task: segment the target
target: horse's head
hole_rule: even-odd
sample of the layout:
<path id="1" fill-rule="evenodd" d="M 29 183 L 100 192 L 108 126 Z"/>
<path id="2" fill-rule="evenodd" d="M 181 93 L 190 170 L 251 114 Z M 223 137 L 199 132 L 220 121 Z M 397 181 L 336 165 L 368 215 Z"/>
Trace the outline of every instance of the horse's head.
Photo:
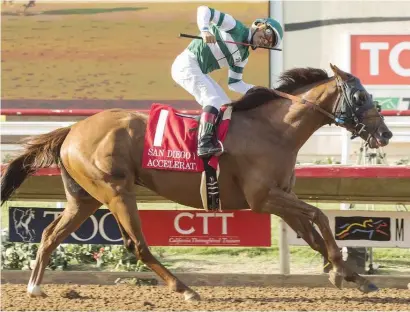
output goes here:
<path id="1" fill-rule="evenodd" d="M 336 117 L 336 121 L 340 126 L 344 127 L 353 134 L 353 138 L 358 136 L 366 141 L 370 148 L 376 148 L 384 146 L 388 144 L 390 139 L 393 135 L 386 125 L 383 117 L 380 113 L 380 109 L 373 100 L 371 95 L 365 89 L 358 78 L 348 73 L 344 72 L 335 66 L 330 64 L 335 76 L 338 88 L 338 99 L 334 110 Z"/>

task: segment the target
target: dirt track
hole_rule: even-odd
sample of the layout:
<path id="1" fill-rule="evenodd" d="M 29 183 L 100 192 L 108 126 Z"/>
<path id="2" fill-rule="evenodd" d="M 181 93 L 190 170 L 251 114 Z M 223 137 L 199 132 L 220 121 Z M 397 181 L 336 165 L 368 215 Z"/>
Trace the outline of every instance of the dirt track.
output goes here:
<path id="1" fill-rule="evenodd" d="M 4 284 L 1 291 L 1 310 L 46 310 L 51 311 L 74 310 L 79 311 L 88 310 L 123 310 L 156 311 L 205 310 L 209 311 L 224 310 L 236 311 L 245 310 L 249 311 L 274 310 L 334 310 L 401 311 L 410 311 L 410 290 L 383 289 L 376 293 L 365 295 L 354 289 L 341 290 L 330 288 L 303 288 L 239 287 L 193 287 L 201 296 L 203 301 L 191 303 L 186 302 L 179 296 L 170 292 L 167 288 L 160 286 L 136 286 L 126 285 L 110 286 L 66 285 L 44 285 L 44 289 L 50 297 L 44 298 L 27 298 L 26 293 L 26 285 L 16 285 Z"/>

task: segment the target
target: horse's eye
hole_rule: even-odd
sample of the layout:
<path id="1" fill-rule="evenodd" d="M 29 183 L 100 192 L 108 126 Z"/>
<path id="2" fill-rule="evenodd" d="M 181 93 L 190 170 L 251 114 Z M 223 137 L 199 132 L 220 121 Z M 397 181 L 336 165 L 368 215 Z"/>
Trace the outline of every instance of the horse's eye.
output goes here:
<path id="1" fill-rule="evenodd" d="M 364 105 L 366 101 L 366 96 L 365 92 L 361 91 L 358 91 L 354 93 L 353 98 L 354 104 L 358 106 Z"/>
<path id="2" fill-rule="evenodd" d="M 376 108 L 379 113 L 382 111 L 382 105 L 380 105 L 378 101 L 373 101 L 373 104 Z"/>

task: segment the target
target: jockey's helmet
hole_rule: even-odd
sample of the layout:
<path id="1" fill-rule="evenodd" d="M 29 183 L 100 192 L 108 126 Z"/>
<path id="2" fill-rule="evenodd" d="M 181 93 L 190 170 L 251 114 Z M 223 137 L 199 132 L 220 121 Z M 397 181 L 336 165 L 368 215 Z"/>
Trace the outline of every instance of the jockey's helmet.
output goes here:
<path id="1" fill-rule="evenodd" d="M 268 35 L 271 30 L 275 36 L 276 40 L 274 44 L 273 43 L 273 47 L 278 47 L 280 44 L 283 38 L 283 29 L 280 23 L 274 19 L 272 18 L 257 18 L 252 24 L 253 29 L 254 28 L 260 28 L 265 29 L 265 33 L 266 31 Z"/>

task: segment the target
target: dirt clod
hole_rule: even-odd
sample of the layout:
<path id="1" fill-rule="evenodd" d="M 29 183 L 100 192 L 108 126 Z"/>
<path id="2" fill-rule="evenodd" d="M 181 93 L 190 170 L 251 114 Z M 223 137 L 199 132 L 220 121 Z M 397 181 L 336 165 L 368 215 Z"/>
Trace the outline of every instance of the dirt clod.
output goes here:
<path id="1" fill-rule="evenodd" d="M 60 293 L 60 294 L 62 298 L 75 299 L 81 298 L 81 296 L 77 291 L 70 289 L 72 290 L 65 290 Z"/>

